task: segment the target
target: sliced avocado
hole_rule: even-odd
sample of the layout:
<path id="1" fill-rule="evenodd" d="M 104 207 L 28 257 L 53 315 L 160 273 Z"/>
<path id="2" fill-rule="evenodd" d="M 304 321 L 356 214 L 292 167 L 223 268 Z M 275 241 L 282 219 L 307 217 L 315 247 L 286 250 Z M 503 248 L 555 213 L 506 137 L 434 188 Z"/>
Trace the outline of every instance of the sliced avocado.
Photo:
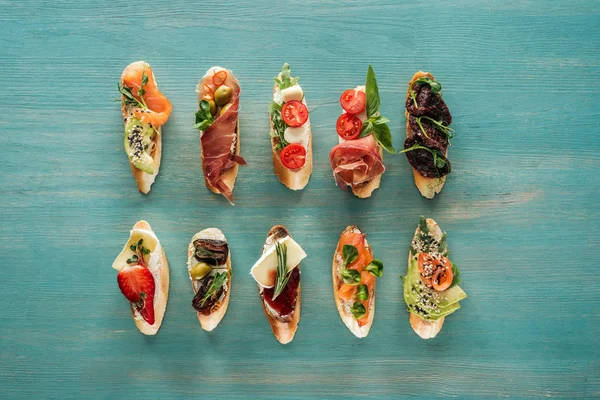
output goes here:
<path id="1" fill-rule="evenodd" d="M 154 174 L 154 161 L 150 153 L 152 140 L 155 134 L 154 128 L 149 124 L 133 117 L 128 117 L 125 125 L 124 144 L 125 150 L 130 160 L 135 167 L 149 174 Z"/>

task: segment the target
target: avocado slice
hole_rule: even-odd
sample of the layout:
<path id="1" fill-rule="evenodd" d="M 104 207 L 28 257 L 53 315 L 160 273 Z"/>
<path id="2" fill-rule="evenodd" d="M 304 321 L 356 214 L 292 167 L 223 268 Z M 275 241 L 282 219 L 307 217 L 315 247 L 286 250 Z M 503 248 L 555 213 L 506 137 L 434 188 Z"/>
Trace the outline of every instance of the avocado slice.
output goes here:
<path id="1" fill-rule="evenodd" d="M 132 116 L 128 117 L 125 125 L 124 142 L 125 150 L 130 160 L 135 167 L 149 174 L 154 174 L 154 161 L 150 153 L 152 146 L 152 139 L 156 133 L 153 126 Z"/>

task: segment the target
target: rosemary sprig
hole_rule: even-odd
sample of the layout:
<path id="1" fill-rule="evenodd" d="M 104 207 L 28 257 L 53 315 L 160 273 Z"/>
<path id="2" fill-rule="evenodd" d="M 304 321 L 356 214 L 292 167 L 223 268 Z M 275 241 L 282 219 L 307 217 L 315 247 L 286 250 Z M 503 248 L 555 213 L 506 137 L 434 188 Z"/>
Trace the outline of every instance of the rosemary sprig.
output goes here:
<path id="1" fill-rule="evenodd" d="M 273 299 L 274 300 L 282 293 L 286 286 L 288 282 L 291 275 L 291 270 L 287 271 L 287 245 L 281 245 L 278 241 L 276 244 L 276 250 L 278 263 L 277 268 L 277 273 L 275 289 Z"/>

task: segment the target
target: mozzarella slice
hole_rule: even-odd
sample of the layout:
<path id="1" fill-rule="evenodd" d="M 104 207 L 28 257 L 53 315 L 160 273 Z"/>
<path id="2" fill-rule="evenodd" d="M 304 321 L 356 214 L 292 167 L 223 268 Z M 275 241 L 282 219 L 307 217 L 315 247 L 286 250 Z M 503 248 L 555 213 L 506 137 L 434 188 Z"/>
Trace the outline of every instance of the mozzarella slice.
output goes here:
<path id="1" fill-rule="evenodd" d="M 278 261 L 275 243 L 269 247 L 251 269 L 250 274 L 260 286 L 267 288 L 273 287 L 276 282 Z M 287 257 L 286 268 L 289 271 L 296 267 L 306 256 L 306 254 L 302 248 L 289 235 L 277 241 L 283 246 L 287 246 Z"/>
<path id="2" fill-rule="evenodd" d="M 158 245 L 158 240 L 156 236 L 153 232 L 143 229 L 136 229 L 131 230 L 130 237 L 120 254 L 118 255 L 113 264 L 112 267 L 118 271 L 120 271 L 128 265 L 127 260 L 128 259 L 135 254 L 130 248 L 131 245 L 138 243 L 140 239 L 143 239 L 143 246 L 149 250 L 150 250 L 150 258 L 153 254 Z"/>
<path id="3" fill-rule="evenodd" d="M 300 143 L 306 148 L 308 144 L 308 138 L 309 132 L 307 122 L 305 124 L 299 127 L 287 127 L 284 132 L 284 139 L 289 143 Z"/>
<path id="4" fill-rule="evenodd" d="M 290 87 L 282 90 L 281 93 L 282 98 L 284 102 L 292 101 L 293 100 L 301 101 L 303 98 L 303 92 L 301 86 L 297 84 L 295 85 Z"/>

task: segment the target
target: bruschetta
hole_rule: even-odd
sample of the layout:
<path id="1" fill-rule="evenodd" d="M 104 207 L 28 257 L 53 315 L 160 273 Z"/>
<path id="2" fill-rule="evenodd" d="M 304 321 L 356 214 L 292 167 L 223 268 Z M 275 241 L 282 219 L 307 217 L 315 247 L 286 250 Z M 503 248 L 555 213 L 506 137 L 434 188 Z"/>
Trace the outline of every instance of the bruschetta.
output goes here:
<path id="1" fill-rule="evenodd" d="M 131 170 L 139 191 L 145 194 L 149 192 L 158 174 L 161 161 L 162 149 L 162 127 L 167 121 L 172 110 L 171 103 L 158 89 L 152 69 L 149 64 L 139 60 L 126 67 L 122 74 L 118 89 L 121 95 L 121 109 L 125 124 L 124 145 L 130 164 Z"/>
<path id="2" fill-rule="evenodd" d="M 280 74 L 275 79 L 273 99 L 269 107 L 271 144 L 272 148 L 272 158 L 275 172 L 280 182 L 290 189 L 295 190 L 301 190 L 308 184 L 312 170 L 312 136 L 308 109 L 304 93 L 298 82 L 299 77 L 291 77 L 289 65 L 285 63 Z"/>
<path id="3" fill-rule="evenodd" d="M 406 153 L 409 162 L 412 167 L 415 183 L 422 196 L 431 199 L 442 190 L 446 180 L 446 176 L 451 172 L 451 164 L 447 157 L 450 140 L 454 135 L 454 131 L 450 126 L 452 118 L 448 108 L 442 97 L 441 86 L 430 73 L 419 71 L 413 76 L 408 85 L 405 114 L 406 118 L 406 128 L 407 136 L 402 153 Z"/>
<path id="4" fill-rule="evenodd" d="M 113 263 L 113 268 L 118 271 L 117 280 L 120 290 L 130 303 L 131 313 L 135 323 L 140 332 L 146 335 L 155 335 L 161 326 L 167 304 L 169 288 L 169 267 L 165 253 L 156 235 L 148 223 L 142 220 L 137 222 L 132 229 L 128 240 L 122 250 Z"/>
<path id="5" fill-rule="evenodd" d="M 264 312 L 275 336 L 280 343 L 287 344 L 294 338 L 300 318 L 301 299 L 300 262 L 306 257 L 306 253 L 290 235 L 286 228 L 282 226 L 274 226 L 269 232 L 260 258 L 251 269 L 251 276 L 257 281 L 258 289 Z"/>
<path id="6" fill-rule="evenodd" d="M 466 293 L 458 286 L 461 281 L 459 277 L 460 272 L 456 265 L 448 259 L 448 250 L 446 242 L 446 233 L 442 233 L 437 223 L 432 219 L 421 216 L 420 223 L 415 232 L 409 251 L 407 276 L 403 277 L 404 285 L 404 298 L 410 314 L 409 322 L 414 331 L 423 339 L 433 338 L 440 332 L 446 316 L 454 312 L 460 308 L 459 301 L 467 297 Z"/>
<path id="7" fill-rule="evenodd" d="M 220 67 L 211 67 L 200 80 L 196 88 L 199 104 L 199 109 L 196 113 L 196 123 L 195 128 L 200 131 L 201 153 L 202 167 L 206 185 L 208 189 L 217 194 L 222 194 L 233 206 L 233 191 L 238 173 L 238 165 L 246 165 L 245 161 L 240 155 L 240 132 L 238 120 L 240 88 L 240 84 L 231 71 Z"/>
<path id="8" fill-rule="evenodd" d="M 389 120 L 379 114 L 380 98 L 375 74 L 371 66 L 369 65 L 365 86 L 360 86 L 345 91 L 340 98 L 343 111 L 336 124 L 339 143 L 330 152 L 329 156 L 336 184 L 344 190 L 350 189 L 357 197 L 362 198 L 370 197 L 375 189 L 379 188 L 382 174 L 386 171 L 383 162 L 383 148 L 391 154 L 396 153 L 392 145 L 391 133 L 387 124 Z"/>
<path id="9" fill-rule="evenodd" d="M 372 250 L 365 236 L 357 226 L 348 226 L 341 235 L 333 258 L 332 275 L 334 298 L 340 317 L 349 330 L 358 338 L 366 337 L 371 329 L 375 312 L 376 286 L 376 278 L 381 277 L 383 273 L 383 262 L 374 259 Z"/>
<path id="10" fill-rule="evenodd" d="M 227 310 L 231 291 L 231 259 L 228 243 L 223 233 L 218 228 L 209 228 L 199 232 L 193 236 L 188 248 L 188 273 L 194 294 L 192 305 L 195 310 L 202 328 L 207 331 L 211 331 L 217 326 L 224 316 Z"/>

